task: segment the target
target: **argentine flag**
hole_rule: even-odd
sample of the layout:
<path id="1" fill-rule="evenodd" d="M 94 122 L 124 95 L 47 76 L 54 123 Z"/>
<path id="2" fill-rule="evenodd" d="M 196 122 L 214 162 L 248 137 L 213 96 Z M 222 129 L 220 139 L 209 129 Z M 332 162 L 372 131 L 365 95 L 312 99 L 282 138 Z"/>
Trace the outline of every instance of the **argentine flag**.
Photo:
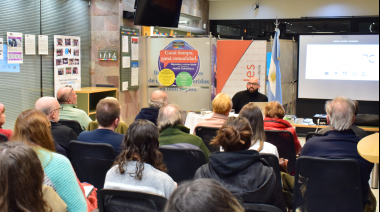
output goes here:
<path id="1" fill-rule="evenodd" d="M 279 41 L 280 31 L 278 28 L 275 34 L 272 50 L 272 56 L 271 61 L 268 78 L 269 82 L 268 88 L 268 100 L 271 101 L 278 101 L 282 106 L 282 95 L 281 80 L 280 63 L 279 58 L 280 60 L 280 43 Z"/>

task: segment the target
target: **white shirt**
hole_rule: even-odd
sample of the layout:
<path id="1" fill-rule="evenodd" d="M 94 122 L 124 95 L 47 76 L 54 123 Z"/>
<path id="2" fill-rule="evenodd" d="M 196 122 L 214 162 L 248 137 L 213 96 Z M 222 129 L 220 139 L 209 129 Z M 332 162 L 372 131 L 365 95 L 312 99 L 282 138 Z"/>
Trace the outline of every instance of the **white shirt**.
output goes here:
<path id="1" fill-rule="evenodd" d="M 266 142 L 264 142 L 264 144 L 263 149 L 259 152 L 262 153 L 273 154 L 277 156 L 279 159 L 279 155 L 278 152 L 277 147 L 270 143 Z M 249 148 L 249 150 L 258 150 L 260 146 L 260 142 L 259 141 L 254 144 L 254 145 Z"/>

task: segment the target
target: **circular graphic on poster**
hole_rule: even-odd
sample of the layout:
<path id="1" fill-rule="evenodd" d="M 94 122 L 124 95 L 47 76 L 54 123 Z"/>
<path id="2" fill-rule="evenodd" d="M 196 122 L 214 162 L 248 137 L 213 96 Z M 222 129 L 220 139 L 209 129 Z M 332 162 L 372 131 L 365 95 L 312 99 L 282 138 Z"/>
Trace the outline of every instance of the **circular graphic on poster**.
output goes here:
<path id="1" fill-rule="evenodd" d="M 188 76 L 190 76 L 192 81 L 196 78 L 199 72 L 200 68 L 200 60 L 197 49 L 196 50 L 186 42 L 182 40 L 175 40 L 162 50 L 160 51 L 160 55 L 158 61 L 158 66 L 160 72 L 165 69 L 171 70 L 174 74 L 176 79 L 180 73 L 185 72 L 190 75 L 180 74 L 181 80 L 176 81 L 182 81 L 185 75 L 187 79 L 185 84 L 189 84 L 188 81 Z M 170 85 L 164 85 L 159 78 L 159 82 L 164 86 L 186 86 L 184 85 L 180 85 L 175 81 Z"/>
<path id="2" fill-rule="evenodd" d="M 180 86 L 191 87 L 193 83 L 193 79 L 191 75 L 187 72 L 182 72 L 178 74 L 176 78 L 176 82 L 177 86 Z"/>
<path id="3" fill-rule="evenodd" d="M 171 86 L 174 82 L 176 78 L 175 79 L 175 75 L 173 71 L 169 69 L 164 69 L 159 73 L 158 78 L 159 82 L 164 86 Z"/>

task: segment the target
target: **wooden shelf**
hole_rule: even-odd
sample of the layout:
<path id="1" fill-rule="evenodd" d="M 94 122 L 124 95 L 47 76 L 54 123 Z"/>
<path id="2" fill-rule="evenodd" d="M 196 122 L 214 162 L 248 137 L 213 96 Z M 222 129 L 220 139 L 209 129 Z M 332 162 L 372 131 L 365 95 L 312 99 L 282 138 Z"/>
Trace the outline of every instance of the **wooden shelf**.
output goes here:
<path id="1" fill-rule="evenodd" d="M 75 91 L 78 96 L 78 100 L 77 107 L 80 109 L 84 110 L 91 118 L 95 117 L 96 113 L 96 106 L 100 100 L 105 98 L 108 97 L 113 97 L 117 98 L 117 88 L 99 87 L 84 87 L 86 88 L 76 89 Z"/>

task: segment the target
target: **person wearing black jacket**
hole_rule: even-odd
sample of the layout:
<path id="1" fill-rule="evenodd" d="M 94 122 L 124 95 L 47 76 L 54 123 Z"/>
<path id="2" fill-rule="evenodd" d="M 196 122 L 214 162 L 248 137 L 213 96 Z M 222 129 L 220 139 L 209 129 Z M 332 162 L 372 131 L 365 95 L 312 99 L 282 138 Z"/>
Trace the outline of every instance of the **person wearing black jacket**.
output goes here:
<path id="1" fill-rule="evenodd" d="M 256 203 L 272 205 L 286 212 L 286 208 L 282 193 L 281 185 L 278 185 L 274 171 L 266 162 L 260 158 L 259 152 L 252 150 L 248 150 L 251 145 L 252 130 L 247 119 L 240 117 L 229 117 L 218 132 L 218 134 L 210 145 L 221 145 L 225 151 L 213 154 L 209 158 L 209 163 L 204 165 L 198 169 L 195 175 L 194 179 L 203 178 L 210 178 L 219 182 L 223 185 L 233 194 L 239 199 L 245 203 Z"/>
<path id="2" fill-rule="evenodd" d="M 167 105 L 169 101 L 168 96 L 165 92 L 160 90 L 155 90 L 151 95 L 149 101 L 149 107 L 147 108 L 142 108 L 138 115 L 136 116 L 135 120 L 144 119 L 148 120 L 157 125 L 157 120 L 160 108 L 161 108 Z"/>

